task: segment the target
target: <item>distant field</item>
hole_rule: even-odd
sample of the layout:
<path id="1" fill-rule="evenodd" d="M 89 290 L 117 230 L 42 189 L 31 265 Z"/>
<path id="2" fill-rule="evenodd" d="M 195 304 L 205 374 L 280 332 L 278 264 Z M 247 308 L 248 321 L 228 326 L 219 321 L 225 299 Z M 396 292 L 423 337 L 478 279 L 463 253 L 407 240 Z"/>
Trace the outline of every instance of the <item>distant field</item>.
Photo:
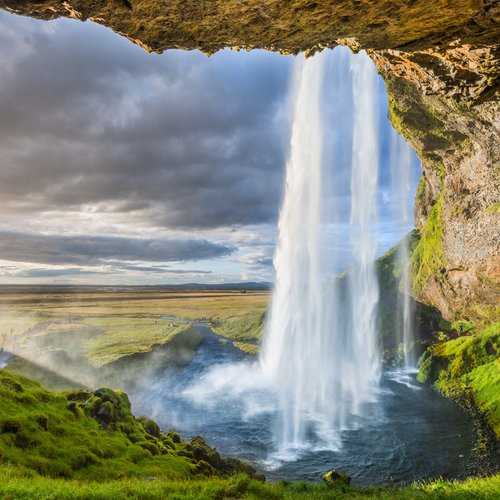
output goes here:
<path id="1" fill-rule="evenodd" d="M 186 332 L 190 322 L 203 322 L 208 324 L 219 334 L 236 341 L 236 346 L 247 352 L 255 353 L 259 350 L 256 345 L 261 337 L 264 315 L 268 305 L 269 291 L 196 290 L 192 291 L 178 290 L 165 291 L 152 288 L 112 290 L 108 291 L 87 289 L 73 293 L 60 287 L 53 291 L 48 287 L 33 293 L 28 289 L 13 288 L 7 291 L 0 288 L 0 345 L 15 352 L 24 353 L 31 360 L 37 361 L 39 353 L 50 357 L 50 366 L 60 364 L 69 356 L 71 362 L 98 367 L 114 362 L 125 356 L 150 352 L 156 346 L 166 345 Z M 188 347 L 193 348 L 196 344 L 191 334 Z"/>

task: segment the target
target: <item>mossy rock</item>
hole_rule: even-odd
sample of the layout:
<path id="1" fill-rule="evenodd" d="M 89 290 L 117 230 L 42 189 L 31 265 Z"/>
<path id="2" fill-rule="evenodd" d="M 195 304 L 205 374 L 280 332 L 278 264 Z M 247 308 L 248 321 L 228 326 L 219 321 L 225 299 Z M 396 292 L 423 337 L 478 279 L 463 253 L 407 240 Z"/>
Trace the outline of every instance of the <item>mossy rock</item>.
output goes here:
<path id="1" fill-rule="evenodd" d="M 174 443 L 178 444 L 182 442 L 182 441 L 178 433 L 172 430 L 167 433 L 167 437 L 169 437 L 172 441 Z"/>
<path id="2" fill-rule="evenodd" d="M 330 484 L 337 486 L 342 484 L 349 485 L 351 481 L 351 477 L 347 474 L 336 469 L 332 469 L 324 474 L 323 477 L 324 481 Z"/>
<path id="3" fill-rule="evenodd" d="M 222 470 L 224 467 L 223 461 L 218 453 L 215 449 L 210 447 L 201 436 L 195 436 L 188 442 L 191 446 L 193 456 L 197 462 L 204 461 L 208 463 L 213 467 L 218 470 Z"/>
<path id="4" fill-rule="evenodd" d="M 154 437 L 159 438 L 161 437 L 161 433 L 159 425 L 155 422 L 145 417 L 139 417 L 137 422 L 140 422 L 147 433 Z"/>

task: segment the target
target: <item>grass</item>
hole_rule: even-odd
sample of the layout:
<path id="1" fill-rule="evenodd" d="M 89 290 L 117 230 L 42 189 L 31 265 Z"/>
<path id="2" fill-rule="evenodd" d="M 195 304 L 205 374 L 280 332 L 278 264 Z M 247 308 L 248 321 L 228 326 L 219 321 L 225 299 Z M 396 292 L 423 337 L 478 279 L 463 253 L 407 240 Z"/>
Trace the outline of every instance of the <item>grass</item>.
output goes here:
<path id="1" fill-rule="evenodd" d="M 493 214 L 500 213 L 500 202 L 495 202 L 497 203 L 494 203 L 485 208 L 484 211 L 487 213 L 491 213 Z"/>
<path id="2" fill-rule="evenodd" d="M 187 328 L 186 324 L 173 318 L 177 318 L 188 322 L 199 321 L 215 325 L 215 330 L 228 338 L 244 342 L 259 339 L 262 331 L 262 317 L 267 307 L 269 292 L 249 291 L 243 294 L 239 291 L 164 291 L 152 289 L 105 292 L 91 291 L 84 293 L 55 293 L 48 289 L 46 293 L 24 293 L 18 290 L 0 295 L 0 336 L 0 341 L 6 341 L 6 347 L 27 348 L 32 350 L 61 349 L 91 365 L 99 367 L 137 353 L 150 352 L 155 346 L 167 344 L 177 338 Z M 32 369 L 31 375 L 36 376 Z"/>
<path id="3" fill-rule="evenodd" d="M 233 315 L 226 318 L 214 320 L 211 324 L 212 329 L 218 334 L 228 338 L 242 342 L 250 340 L 261 340 L 263 332 L 266 308 L 267 304 L 259 307 L 255 307 L 253 311 L 243 314 Z"/>
<path id="4" fill-rule="evenodd" d="M 439 343 L 428 349 L 421 358 L 418 378 L 420 382 L 434 383 L 435 387 L 445 395 L 453 397 L 462 394 L 470 394 L 479 410 L 485 414 L 487 420 L 497 437 L 500 437 L 500 360 L 498 355 L 500 351 L 500 323 L 496 323 L 475 331 L 469 328 L 469 335 L 462 336 L 455 339 Z"/>
<path id="5" fill-rule="evenodd" d="M 352 499 L 368 498 L 381 500 L 436 499 L 476 500 L 496 499 L 500 490 L 500 475 L 484 478 L 472 478 L 463 482 L 438 480 L 399 488 L 385 487 L 360 488 L 348 486 L 332 486 L 322 483 L 292 482 L 282 482 L 275 484 L 264 483 L 250 479 L 244 475 L 240 475 L 225 479 L 216 477 L 199 480 L 147 480 L 127 479 L 105 482 L 65 480 L 44 478 L 12 466 L 0 466 L 0 472 L 4 478 L 0 485 L 0 496 L 9 500 L 28 499 L 79 499 L 83 500 L 102 499 L 138 499 L 143 500 L 165 498 L 171 499 L 214 500 L 233 498 L 272 500 L 317 500 L 341 498 Z"/>
<path id="6" fill-rule="evenodd" d="M 135 291 L 63 294 L 47 293 L 41 298 L 38 294 L 14 293 L 1 297 L 1 312 L 13 317 L 31 316 L 35 313 L 54 319 L 58 318 L 103 317 L 127 315 L 127 316 L 154 317 L 170 316 L 193 321 L 209 321 L 213 319 L 224 319 L 249 312 L 254 308 L 266 307 L 269 297 L 269 291 L 248 291 L 244 294 L 238 291 L 201 291 L 185 292 L 157 291 L 153 290 Z"/>
<path id="7" fill-rule="evenodd" d="M 245 342 L 234 342 L 233 345 L 242 351 L 248 354 L 256 356 L 260 353 L 260 347 L 259 345 Z"/>
<path id="8" fill-rule="evenodd" d="M 0 370 L 0 473 L 3 479 L 0 483 L 0 499 L 117 499 L 122 498 L 145 499 L 167 498 L 206 499 L 238 498 L 261 499 L 328 499 L 337 498 L 418 499 L 423 498 L 478 499 L 497 498 L 500 487 L 500 476 L 470 479 L 464 482 L 439 480 L 402 487 L 376 487 L 362 488 L 343 485 L 333 486 L 326 483 L 291 482 L 287 481 L 274 484 L 253 480 L 242 474 L 221 478 L 216 469 L 203 459 L 212 460 L 217 453 L 197 438 L 185 443 L 173 431 L 163 435 L 154 422 L 145 418 L 135 418 L 131 413 L 128 398 L 123 392 L 104 389 L 95 392 L 78 390 L 64 393 L 55 393 L 45 390 L 36 382 L 6 370 Z M 107 418 L 99 417 L 104 408 Z"/>
<path id="9" fill-rule="evenodd" d="M 107 480 L 125 477 L 144 477 L 153 476 L 168 479 L 186 478 L 198 473 L 196 461 L 181 454 L 186 451 L 186 443 L 175 444 L 167 437 L 159 438 L 150 434 L 145 426 L 131 414 L 128 398 L 124 393 L 105 390 L 101 394 L 79 391 L 68 393 L 56 393 L 45 390 L 35 381 L 5 370 L 0 370 L 0 430 L 0 464 L 12 464 L 45 476 L 93 480 Z M 109 407 L 109 421 L 104 429 L 92 416 L 103 407 Z"/>
<path id="10" fill-rule="evenodd" d="M 69 389 L 83 389 L 85 385 L 55 372 L 51 370 L 38 365 L 23 358 L 18 357 L 8 364 L 8 369 L 17 373 L 36 380 L 43 385 L 43 386 L 52 390 L 61 391 Z"/>
<path id="11" fill-rule="evenodd" d="M 424 291 L 431 277 L 438 279 L 445 264 L 443 244 L 443 226 L 441 217 L 443 198 L 443 193 L 440 197 L 431 210 L 430 214 L 422 231 L 421 236 L 414 248 L 411 257 L 412 283 L 414 291 L 418 294 Z"/>
<path id="12" fill-rule="evenodd" d="M 98 366 L 115 361 L 122 357 L 136 353 L 151 351 L 154 345 L 163 345 L 169 342 L 177 335 L 186 329 L 186 325 L 169 320 L 146 317 L 146 318 L 123 315 L 117 317 L 113 316 L 103 317 L 89 317 L 82 320 L 83 324 L 97 327 L 102 333 L 83 342 L 83 346 L 88 362 L 93 365 Z"/>
<path id="13" fill-rule="evenodd" d="M 11 310 L 2 310 L 0 316 L 0 343 L 9 338 L 13 338 L 21 336 L 24 333 L 30 330 L 47 319 L 47 318 L 41 315 L 37 315 L 30 311 L 21 315 Z"/>

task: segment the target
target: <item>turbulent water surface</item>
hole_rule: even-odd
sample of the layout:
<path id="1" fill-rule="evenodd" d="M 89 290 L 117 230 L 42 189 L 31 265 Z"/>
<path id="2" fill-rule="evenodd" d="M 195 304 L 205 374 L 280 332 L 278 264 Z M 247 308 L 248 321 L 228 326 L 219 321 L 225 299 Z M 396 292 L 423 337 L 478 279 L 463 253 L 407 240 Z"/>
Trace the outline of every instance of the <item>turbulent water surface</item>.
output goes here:
<path id="1" fill-rule="evenodd" d="M 154 379 L 141 382 L 140 376 L 134 389 L 129 390 L 135 413 L 155 417 L 165 431 L 173 427 L 184 436 L 202 435 L 222 453 L 250 461 L 271 480 L 286 479 L 318 480 L 325 471 L 334 466 L 352 475 L 354 483 L 359 485 L 398 482 L 441 476 L 463 477 L 471 446 L 471 429 L 469 420 L 450 402 L 440 397 L 430 389 L 415 382 L 415 373 L 405 372 L 385 373 L 382 377 L 377 403 L 367 404 L 361 417 L 352 419 L 340 434 L 341 443 L 328 449 L 312 435 L 309 447 L 288 454 L 280 454 L 275 448 L 273 427 L 280 404 L 264 382 L 259 386 L 254 362 L 230 345 L 225 344 L 204 325 L 197 325 L 205 338 L 194 359 L 187 365 L 181 368 L 160 369 Z M 214 372 L 214 365 L 220 368 Z"/>

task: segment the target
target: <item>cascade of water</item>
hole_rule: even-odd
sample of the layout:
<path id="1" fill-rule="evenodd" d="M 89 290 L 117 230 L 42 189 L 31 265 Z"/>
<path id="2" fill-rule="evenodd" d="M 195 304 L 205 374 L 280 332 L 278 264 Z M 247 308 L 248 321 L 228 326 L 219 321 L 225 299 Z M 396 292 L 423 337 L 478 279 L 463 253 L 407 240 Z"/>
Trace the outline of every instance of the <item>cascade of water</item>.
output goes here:
<path id="1" fill-rule="evenodd" d="M 352 173 L 352 188 L 351 240 L 356 268 L 348 279 L 352 306 L 346 315 L 343 294 L 325 280 L 322 257 L 324 212 L 323 159 L 321 103 L 322 76 L 326 54 L 320 54 L 308 60 L 301 60 L 296 73 L 296 95 L 290 154 L 287 164 L 285 193 L 278 225 L 278 242 L 275 256 L 276 280 L 261 358 L 262 370 L 274 387 L 279 398 L 281 419 L 279 441 L 284 449 L 302 448 L 311 437 L 317 437 L 331 447 L 337 442 L 337 431 L 349 422 L 348 417 L 361 411 L 362 404 L 371 399 L 379 376 L 379 369 L 375 325 L 375 314 L 378 292 L 373 266 L 375 247 L 371 235 L 372 224 L 376 221 L 377 151 L 376 122 L 376 71 L 367 55 L 363 53 L 354 58 L 352 65 L 353 82 L 351 99 L 355 101 Z"/>
<path id="2" fill-rule="evenodd" d="M 412 152 L 410 145 L 398 134 L 394 133 L 391 136 L 391 175 L 394 200 L 393 207 L 395 223 L 405 229 L 410 225 L 410 215 L 408 209 L 408 202 L 412 194 L 411 178 Z M 405 237 L 399 245 L 397 255 L 401 272 L 400 291 L 398 309 L 401 333 L 400 338 L 403 349 L 404 365 L 407 370 L 416 367 L 416 356 L 414 350 L 414 332 L 413 328 L 414 318 L 414 309 L 411 297 L 410 256 L 410 246 L 411 242 L 409 237 Z"/>
<path id="3" fill-rule="evenodd" d="M 301 60 L 296 69 L 296 95 L 290 154 L 286 170 L 286 186 L 278 226 L 278 242 L 274 260 L 276 271 L 276 283 L 272 299 L 272 306 L 261 361 L 264 373 L 276 383 L 283 415 L 281 440 L 288 446 L 299 447 L 305 436 L 305 411 L 315 412 L 321 404 L 322 385 L 325 381 L 318 378 L 312 369 L 315 364 L 319 372 L 326 369 L 324 361 L 318 354 L 321 348 L 322 327 L 321 323 L 322 309 L 320 246 L 322 138 L 320 104 L 321 86 L 324 57 L 320 55 L 305 61 Z"/>
<path id="4" fill-rule="evenodd" d="M 351 68 L 353 77 L 354 115 L 353 131 L 353 149 L 351 183 L 351 238 L 354 260 L 354 267 L 350 282 L 350 290 L 352 313 L 351 327 L 356 361 L 354 368 L 357 372 L 355 394 L 361 394 L 364 400 L 369 390 L 380 375 L 380 365 L 376 326 L 376 314 L 378 299 L 378 285 L 374 265 L 376 254 L 376 243 L 373 236 L 373 230 L 377 220 L 378 159 L 379 155 L 377 127 L 377 73 L 371 60 L 365 55 L 361 57 L 352 59 Z M 360 401 L 355 399 L 356 403 L 355 412 Z"/>

